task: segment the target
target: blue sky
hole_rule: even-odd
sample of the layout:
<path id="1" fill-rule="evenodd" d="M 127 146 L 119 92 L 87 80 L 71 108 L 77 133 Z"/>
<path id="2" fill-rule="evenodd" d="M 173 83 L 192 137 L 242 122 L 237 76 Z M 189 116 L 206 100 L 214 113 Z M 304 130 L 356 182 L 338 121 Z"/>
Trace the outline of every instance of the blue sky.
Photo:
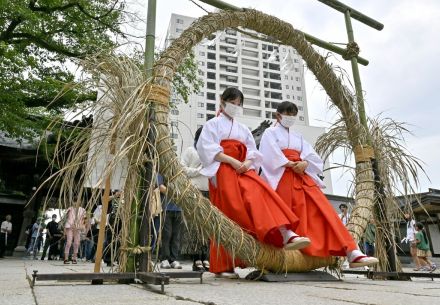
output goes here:
<path id="1" fill-rule="evenodd" d="M 361 79 L 365 94 L 367 114 L 372 117 L 379 115 L 409 124 L 414 136 L 408 135 L 405 140 L 410 151 L 425 163 L 425 169 L 431 181 L 421 175 L 420 191 L 424 192 L 431 188 L 440 188 L 440 167 L 438 159 L 440 154 L 440 134 L 437 124 L 440 120 L 439 86 L 440 82 L 437 75 L 440 70 L 440 42 L 438 38 L 440 31 L 440 0 L 389 0 L 385 1 L 375 0 L 343 0 L 344 3 L 383 23 L 385 27 L 381 32 L 353 20 L 353 24 L 355 39 L 360 47 L 362 56 L 370 61 L 370 65 L 366 67 L 360 66 Z M 227 0 L 238 7 L 251 7 L 272 15 L 291 23 L 294 27 L 324 40 L 343 43 L 347 41 L 344 19 L 342 14 L 315 0 L 265 0 Z M 157 0 L 157 44 L 163 43 L 171 13 L 200 17 L 206 13 L 188 0 Z M 306 86 L 311 126 L 326 126 L 334 120 L 333 114 L 327 110 L 327 98 L 320 86 L 309 71 Z M 347 194 L 349 175 L 341 176 L 341 172 L 332 172 L 334 192 L 341 195 Z M 351 66 L 337 55 L 334 64 L 342 67 L 351 75 Z M 146 9 L 147 0 L 134 0 L 138 12 Z M 196 2 L 212 12 L 214 8 L 201 2 Z M 320 50 L 324 54 L 328 51 Z M 338 162 L 337 155 L 334 160 Z"/>

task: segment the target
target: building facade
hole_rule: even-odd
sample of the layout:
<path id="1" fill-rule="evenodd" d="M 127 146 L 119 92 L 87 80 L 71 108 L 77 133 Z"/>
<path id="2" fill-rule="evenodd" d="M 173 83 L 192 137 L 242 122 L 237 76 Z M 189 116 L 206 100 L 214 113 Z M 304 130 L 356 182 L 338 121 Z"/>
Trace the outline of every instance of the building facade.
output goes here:
<path id="1" fill-rule="evenodd" d="M 234 29 L 227 29 L 223 32 L 218 32 L 205 39 L 193 49 L 198 66 L 198 73 L 204 84 L 200 92 L 191 96 L 189 103 L 185 104 L 177 97 L 173 97 L 172 103 L 176 106 L 171 111 L 171 136 L 175 144 L 175 150 L 179 154 L 187 147 L 193 144 L 193 133 L 208 120 L 214 117 L 217 112 L 221 93 L 228 87 L 235 87 L 241 90 L 244 95 L 243 116 L 238 119 L 252 130 L 259 126 L 263 120 L 274 120 L 277 106 L 281 101 L 290 101 L 295 103 L 299 108 L 295 129 L 302 133 L 307 141 L 314 144 L 319 135 L 324 132 L 324 128 L 309 126 L 309 122 L 305 87 L 304 68 L 302 59 L 292 47 L 285 46 L 258 39 L 257 33 L 249 32 L 243 33 Z M 166 45 L 170 44 L 174 39 L 178 38 L 183 31 L 191 25 L 195 18 L 176 14 L 172 14 L 168 29 Z M 327 186 L 325 192 L 331 194 L 332 190 L 331 178 L 328 172 L 324 180 Z"/>

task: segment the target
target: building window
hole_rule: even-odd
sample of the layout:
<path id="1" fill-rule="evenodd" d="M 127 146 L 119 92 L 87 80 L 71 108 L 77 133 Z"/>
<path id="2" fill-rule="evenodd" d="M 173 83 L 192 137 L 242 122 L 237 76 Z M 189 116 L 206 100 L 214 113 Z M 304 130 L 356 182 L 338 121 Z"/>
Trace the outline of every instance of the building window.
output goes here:
<path id="1" fill-rule="evenodd" d="M 290 99 L 290 95 L 286 95 L 286 98 L 289 99 Z"/>
<path id="2" fill-rule="evenodd" d="M 207 74 L 207 78 L 210 79 L 216 79 L 216 74 L 212 72 L 208 72 Z"/>
<path id="3" fill-rule="evenodd" d="M 176 29 L 176 33 L 180 33 L 183 32 L 183 29 L 177 28 Z"/>
<path id="4" fill-rule="evenodd" d="M 212 62 L 208 62 L 207 64 L 207 68 L 210 69 L 214 69 L 215 71 L 216 67 L 216 63 Z"/>
<path id="5" fill-rule="evenodd" d="M 178 138 L 178 134 L 174 133 L 170 133 L 172 134 L 170 135 L 172 139 L 177 139 Z"/>
<path id="6" fill-rule="evenodd" d="M 210 111 L 215 111 L 216 109 L 215 104 L 209 103 L 206 104 L 206 109 Z"/>
<path id="7" fill-rule="evenodd" d="M 296 87 L 297 92 L 298 91 L 301 91 L 301 87 Z"/>
<path id="8" fill-rule="evenodd" d="M 176 121 L 171 121 L 171 126 L 174 127 L 178 127 L 178 122 Z"/>
<path id="9" fill-rule="evenodd" d="M 216 84 L 215 83 L 207 82 L 207 87 L 208 89 L 212 89 L 215 90 L 216 88 Z"/>
<path id="10" fill-rule="evenodd" d="M 289 78 L 289 76 L 287 75 L 285 75 L 285 80 L 288 80 Z"/>
<path id="11" fill-rule="evenodd" d="M 183 22 L 184 24 L 183 19 L 181 19 L 177 18 L 176 21 L 177 24 L 183 24 Z"/>
<path id="12" fill-rule="evenodd" d="M 209 120 L 215 117 L 215 115 L 213 114 L 207 114 L 207 120 Z"/>
<path id="13" fill-rule="evenodd" d="M 202 113 L 197 113 L 197 118 L 204 118 L 205 115 Z"/>
<path id="14" fill-rule="evenodd" d="M 304 121 L 304 117 L 303 116 L 299 116 L 299 120 L 302 121 Z"/>
<path id="15" fill-rule="evenodd" d="M 289 89 L 289 85 L 286 85 L 286 89 Z"/>
<path id="16" fill-rule="evenodd" d="M 294 68 L 295 73 L 296 72 L 299 72 L 299 68 Z"/>
<path id="17" fill-rule="evenodd" d="M 303 106 L 298 106 L 298 110 L 300 111 L 303 111 Z"/>
<path id="18" fill-rule="evenodd" d="M 299 62 L 298 59 L 294 59 L 294 63 L 298 63 Z"/>
<path id="19" fill-rule="evenodd" d="M 204 76 L 204 71 L 203 71 L 199 69 L 198 72 L 198 73 L 200 76 Z"/>
<path id="20" fill-rule="evenodd" d="M 198 63 L 200 66 L 204 66 L 204 62 L 202 61 L 198 61 Z"/>
<path id="21" fill-rule="evenodd" d="M 204 107 L 204 103 L 202 102 L 198 102 L 198 107 Z"/>
<path id="22" fill-rule="evenodd" d="M 295 77 L 295 80 L 299 82 L 300 80 L 300 78 L 299 77 Z"/>
<path id="23" fill-rule="evenodd" d="M 202 91 L 197 94 L 199 96 L 204 96 L 204 91 L 203 93 Z"/>
<path id="24" fill-rule="evenodd" d="M 208 53 L 207 56 L 208 60 L 209 59 L 215 60 L 216 58 L 216 54 L 214 53 Z"/>
<path id="25" fill-rule="evenodd" d="M 176 109 L 171 109 L 171 114 L 174 115 L 179 115 L 179 111 Z"/>
<path id="26" fill-rule="evenodd" d="M 301 96 L 297 96 L 297 100 L 300 101 L 302 100 L 302 97 Z"/>
<path id="27" fill-rule="evenodd" d="M 205 56 L 205 52 L 201 51 L 199 51 L 199 55 L 201 56 Z"/>
<path id="28" fill-rule="evenodd" d="M 208 92 L 206 95 L 206 98 L 209 100 L 216 100 L 216 96 L 215 93 Z"/>

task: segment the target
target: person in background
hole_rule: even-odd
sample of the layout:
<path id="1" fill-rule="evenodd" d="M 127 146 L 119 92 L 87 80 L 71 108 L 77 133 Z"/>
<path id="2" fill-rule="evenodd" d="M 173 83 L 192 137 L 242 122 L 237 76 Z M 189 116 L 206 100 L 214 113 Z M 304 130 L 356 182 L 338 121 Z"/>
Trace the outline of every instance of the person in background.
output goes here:
<path id="1" fill-rule="evenodd" d="M 410 247 L 410 254 L 413 260 L 415 267 L 415 269 L 420 269 L 420 264 L 417 255 L 417 245 L 415 242 L 415 234 L 416 232 L 415 227 L 416 223 L 414 219 L 411 215 L 410 213 L 406 213 L 405 212 L 404 217 L 406 221 L 406 237 L 401 240 L 401 243 L 408 243 Z"/>
<path id="2" fill-rule="evenodd" d="M 181 163 L 186 174 L 190 179 L 192 183 L 203 195 L 205 197 L 209 199 L 208 184 L 208 179 L 200 173 L 202 166 L 199 156 L 196 149 L 197 143 L 203 127 L 199 127 L 195 133 L 194 141 L 194 145 L 187 148 L 183 153 L 181 159 Z M 193 258 L 193 271 L 198 271 L 209 270 L 209 249 L 207 241 L 200 241 L 195 229 L 191 228 L 187 231 L 191 239 L 189 242 L 192 246 Z"/>
<path id="3" fill-rule="evenodd" d="M 418 222 L 415 226 L 416 233 L 415 234 L 415 242 L 417 250 L 417 256 L 420 266 L 413 270 L 417 271 L 420 270 L 432 272 L 436 270 L 436 265 L 430 261 L 428 257 L 432 256 L 430 249 L 430 244 L 426 232 L 422 223 Z"/>
<path id="4" fill-rule="evenodd" d="M 183 223 L 182 209 L 166 197 L 167 188 L 165 181 L 162 175 L 158 174 L 157 177 L 157 182 L 161 195 L 162 199 L 164 218 L 163 216 L 164 222 L 162 232 L 162 239 L 161 239 L 159 252 L 160 268 L 166 269 L 171 268 L 178 269 L 182 269 L 182 267 L 177 259 L 178 259 L 180 251 L 181 236 Z"/>
<path id="5" fill-rule="evenodd" d="M 374 218 L 371 218 L 366 228 L 363 240 L 364 240 L 364 250 L 366 255 L 369 256 L 374 256 L 375 254 L 375 247 L 376 229 L 375 222 Z"/>
<path id="6" fill-rule="evenodd" d="M 0 258 L 3 258 L 5 252 L 8 245 L 8 237 L 12 232 L 12 225 L 11 221 L 12 217 L 11 215 L 6 215 L 5 220 L 1 223 L 0 232 Z"/>
<path id="7" fill-rule="evenodd" d="M 80 242 L 80 238 L 81 230 L 84 230 L 85 224 L 84 222 L 86 218 L 86 212 L 84 208 L 80 206 L 76 207 L 68 207 L 66 214 L 66 222 L 64 228 L 64 234 L 66 237 L 66 243 L 64 251 L 64 264 L 69 264 L 69 253 L 73 242 L 72 264 L 77 264 L 77 259 Z"/>
<path id="8" fill-rule="evenodd" d="M 53 256 L 58 255 L 58 243 L 61 236 L 60 232 L 58 228 L 57 216 L 58 215 L 54 214 L 52 216 L 52 220 L 47 224 L 46 229 L 46 239 L 44 244 L 43 251 L 41 258 L 41 260 L 44 260 L 48 249 L 49 249 L 48 260 L 53 260 Z"/>
<path id="9" fill-rule="evenodd" d="M 339 208 L 341 212 L 338 216 L 341 220 L 344 225 L 346 226 L 350 217 L 350 214 L 348 212 L 348 207 L 345 203 L 341 203 L 339 206 Z"/>
<path id="10" fill-rule="evenodd" d="M 31 241 L 27 250 L 27 254 L 29 255 L 33 255 L 35 259 L 38 252 L 38 245 L 40 233 L 40 231 L 42 228 L 41 224 L 42 220 L 41 218 L 37 218 L 32 227 L 30 231 L 31 239 Z"/>

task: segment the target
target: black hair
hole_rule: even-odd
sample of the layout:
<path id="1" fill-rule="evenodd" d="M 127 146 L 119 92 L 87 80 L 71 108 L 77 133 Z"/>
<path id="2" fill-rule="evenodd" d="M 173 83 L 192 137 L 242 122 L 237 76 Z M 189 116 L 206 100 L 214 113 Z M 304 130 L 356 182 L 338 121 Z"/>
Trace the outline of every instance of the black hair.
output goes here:
<path id="1" fill-rule="evenodd" d="M 277 107 L 276 111 L 281 114 L 284 113 L 293 114 L 294 116 L 297 115 L 298 111 L 298 107 L 294 103 L 287 101 L 282 101 Z"/>
<path id="2" fill-rule="evenodd" d="M 339 208 L 340 210 L 342 206 L 343 207 L 348 208 L 348 207 L 345 203 L 341 203 L 339 206 Z"/>
<path id="3" fill-rule="evenodd" d="M 54 216 L 57 217 L 57 214 L 52 214 L 51 218 L 52 217 L 53 219 Z"/>
<path id="4" fill-rule="evenodd" d="M 233 87 L 228 87 L 230 88 L 225 89 L 221 96 L 222 101 L 224 101 L 226 102 L 234 100 L 238 98 L 240 99 L 240 105 L 244 104 L 243 103 L 244 97 L 242 92 L 238 89 Z"/>
<path id="5" fill-rule="evenodd" d="M 416 228 L 420 231 L 422 231 L 423 236 L 425 240 L 425 242 L 428 242 L 428 239 L 426 233 L 424 229 L 424 225 L 422 223 L 418 222 L 415 225 Z"/>
<path id="6" fill-rule="evenodd" d="M 195 133 L 194 140 L 194 146 L 196 146 L 201 133 L 203 128 L 203 126 L 202 126 L 198 128 Z"/>

